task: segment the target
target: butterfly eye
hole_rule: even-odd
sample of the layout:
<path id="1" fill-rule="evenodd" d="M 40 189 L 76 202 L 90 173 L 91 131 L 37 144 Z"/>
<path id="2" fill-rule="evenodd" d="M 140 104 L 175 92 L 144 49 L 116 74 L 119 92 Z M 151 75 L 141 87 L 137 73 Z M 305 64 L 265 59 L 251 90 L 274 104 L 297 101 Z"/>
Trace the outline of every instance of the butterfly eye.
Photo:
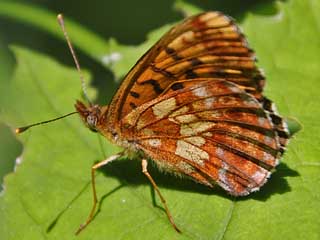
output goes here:
<path id="1" fill-rule="evenodd" d="M 97 120 L 96 116 L 92 115 L 88 115 L 86 121 L 89 128 L 91 130 L 95 132 L 96 132 L 96 128 Z"/>

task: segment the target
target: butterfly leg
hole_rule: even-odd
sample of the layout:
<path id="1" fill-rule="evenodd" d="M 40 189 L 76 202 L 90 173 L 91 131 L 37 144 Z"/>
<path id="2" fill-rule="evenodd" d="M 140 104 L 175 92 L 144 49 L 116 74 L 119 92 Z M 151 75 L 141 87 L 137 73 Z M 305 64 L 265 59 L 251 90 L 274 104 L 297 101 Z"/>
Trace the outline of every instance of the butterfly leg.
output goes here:
<path id="1" fill-rule="evenodd" d="M 147 169 L 147 164 L 148 164 L 146 159 L 143 159 L 141 163 L 142 163 L 142 172 L 144 173 L 151 183 L 153 187 L 156 191 L 161 200 L 162 203 L 165 208 L 166 213 L 169 220 L 171 224 L 177 232 L 181 233 L 181 232 L 174 222 L 174 221 L 168 207 L 164 198 L 160 192 L 159 188 L 158 187 L 153 179 L 149 173 Z"/>
<path id="2" fill-rule="evenodd" d="M 95 183 L 95 171 L 99 168 L 100 168 L 122 156 L 124 154 L 120 153 L 119 154 L 113 155 L 106 159 L 92 166 L 91 171 L 91 179 L 93 198 L 93 203 L 92 208 L 88 217 L 85 223 L 80 225 L 79 229 L 77 230 L 75 234 L 78 235 L 92 220 L 93 219 L 96 208 L 97 202 L 98 202 L 97 197 Z"/>

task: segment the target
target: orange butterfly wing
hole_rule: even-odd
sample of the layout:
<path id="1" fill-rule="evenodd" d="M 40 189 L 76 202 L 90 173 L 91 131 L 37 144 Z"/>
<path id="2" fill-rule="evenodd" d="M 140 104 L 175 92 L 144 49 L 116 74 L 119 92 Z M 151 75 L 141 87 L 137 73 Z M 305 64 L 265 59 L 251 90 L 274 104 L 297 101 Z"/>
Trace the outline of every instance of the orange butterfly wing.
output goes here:
<path id="1" fill-rule="evenodd" d="M 187 176 L 196 181 L 209 186 L 216 182 L 232 195 L 245 195 L 260 188 L 266 181 L 271 171 L 277 164 L 289 137 L 286 126 L 281 117 L 277 115 L 271 102 L 262 95 L 264 77 L 256 66 L 253 52 L 248 48 L 246 40 L 232 19 L 218 12 L 207 12 L 187 19 L 173 28 L 166 34 L 144 55 L 127 75 L 113 99 L 102 121 L 106 127 L 101 131 L 111 133 L 117 143 L 135 151 L 143 151 L 145 155 L 155 160 L 159 167 L 171 172 Z"/>
<path id="2" fill-rule="evenodd" d="M 118 91 L 111 102 L 108 117 L 110 123 L 114 129 L 116 123 L 133 109 L 153 99 L 161 94 L 169 88 L 173 89 L 178 89 L 182 87 L 184 81 L 200 78 L 207 78 L 213 80 L 225 79 L 236 83 L 259 98 L 264 84 L 264 78 L 259 70 L 254 63 L 255 59 L 253 51 L 247 47 L 247 43 L 243 35 L 232 19 L 219 12 L 207 12 L 187 19 L 173 28 L 167 33 L 144 55 L 127 75 L 121 85 Z"/>
<path id="3" fill-rule="evenodd" d="M 267 112 L 263 110 L 260 103 L 253 97 L 249 95 L 232 83 L 225 81 L 212 81 L 205 80 L 187 83 L 186 87 L 177 91 L 171 91 L 139 107 L 127 115 L 121 122 L 122 132 L 128 142 L 132 142 L 137 149 L 142 149 L 147 155 L 156 160 L 157 164 L 166 170 L 188 176 L 194 180 L 209 186 L 216 182 L 227 191 L 233 195 L 245 195 L 258 189 L 266 182 L 271 170 L 277 165 L 280 154 L 280 146 L 278 137 L 273 128 L 273 124 Z"/>

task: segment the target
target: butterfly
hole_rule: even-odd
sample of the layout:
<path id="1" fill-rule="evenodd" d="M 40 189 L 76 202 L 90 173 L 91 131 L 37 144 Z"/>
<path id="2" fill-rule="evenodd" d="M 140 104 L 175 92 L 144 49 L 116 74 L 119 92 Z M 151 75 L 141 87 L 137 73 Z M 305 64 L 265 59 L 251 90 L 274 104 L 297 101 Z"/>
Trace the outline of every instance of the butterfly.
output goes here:
<path id="1" fill-rule="evenodd" d="M 163 203 L 169 220 L 174 228 L 179 232 L 163 196 L 147 169 L 148 161 L 154 161 L 161 170 L 191 179 L 198 183 L 211 187 L 218 185 L 233 196 L 244 196 L 258 190 L 264 185 L 283 154 L 290 135 L 285 121 L 277 114 L 274 104 L 262 94 L 266 79 L 255 63 L 255 54 L 249 47 L 246 39 L 232 18 L 220 12 L 205 12 L 187 18 L 167 32 L 150 50 L 146 52 L 125 77 L 109 105 L 101 106 L 77 101 L 75 107 L 86 126 L 93 131 L 99 133 L 111 142 L 124 148 L 123 152 L 109 157 L 93 166 L 91 171 L 93 194 L 93 205 L 87 221 L 78 229 L 77 234 L 90 223 L 95 213 L 97 201 L 95 185 L 95 170 L 123 156 L 134 156 L 141 159 L 142 171 L 150 181 Z"/>

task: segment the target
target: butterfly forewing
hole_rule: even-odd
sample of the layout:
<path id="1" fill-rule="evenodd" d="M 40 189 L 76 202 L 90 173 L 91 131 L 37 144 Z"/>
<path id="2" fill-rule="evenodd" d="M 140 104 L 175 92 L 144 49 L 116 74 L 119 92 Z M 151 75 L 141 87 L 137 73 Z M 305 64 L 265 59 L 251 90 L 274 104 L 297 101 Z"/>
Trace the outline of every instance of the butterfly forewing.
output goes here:
<path id="1" fill-rule="evenodd" d="M 253 52 L 248 47 L 245 39 L 239 29 L 235 24 L 232 19 L 218 12 L 207 12 L 187 19 L 173 28 L 166 34 L 141 58 L 133 69 L 129 72 L 111 103 L 108 118 L 113 125 L 119 120 L 124 117 L 133 109 L 153 99 L 162 93 L 169 87 L 176 90 L 182 87 L 183 83 L 179 84 L 181 82 L 193 79 L 206 78 L 214 81 L 222 78 L 234 82 L 260 99 L 264 78 L 254 63 L 255 59 Z"/>

